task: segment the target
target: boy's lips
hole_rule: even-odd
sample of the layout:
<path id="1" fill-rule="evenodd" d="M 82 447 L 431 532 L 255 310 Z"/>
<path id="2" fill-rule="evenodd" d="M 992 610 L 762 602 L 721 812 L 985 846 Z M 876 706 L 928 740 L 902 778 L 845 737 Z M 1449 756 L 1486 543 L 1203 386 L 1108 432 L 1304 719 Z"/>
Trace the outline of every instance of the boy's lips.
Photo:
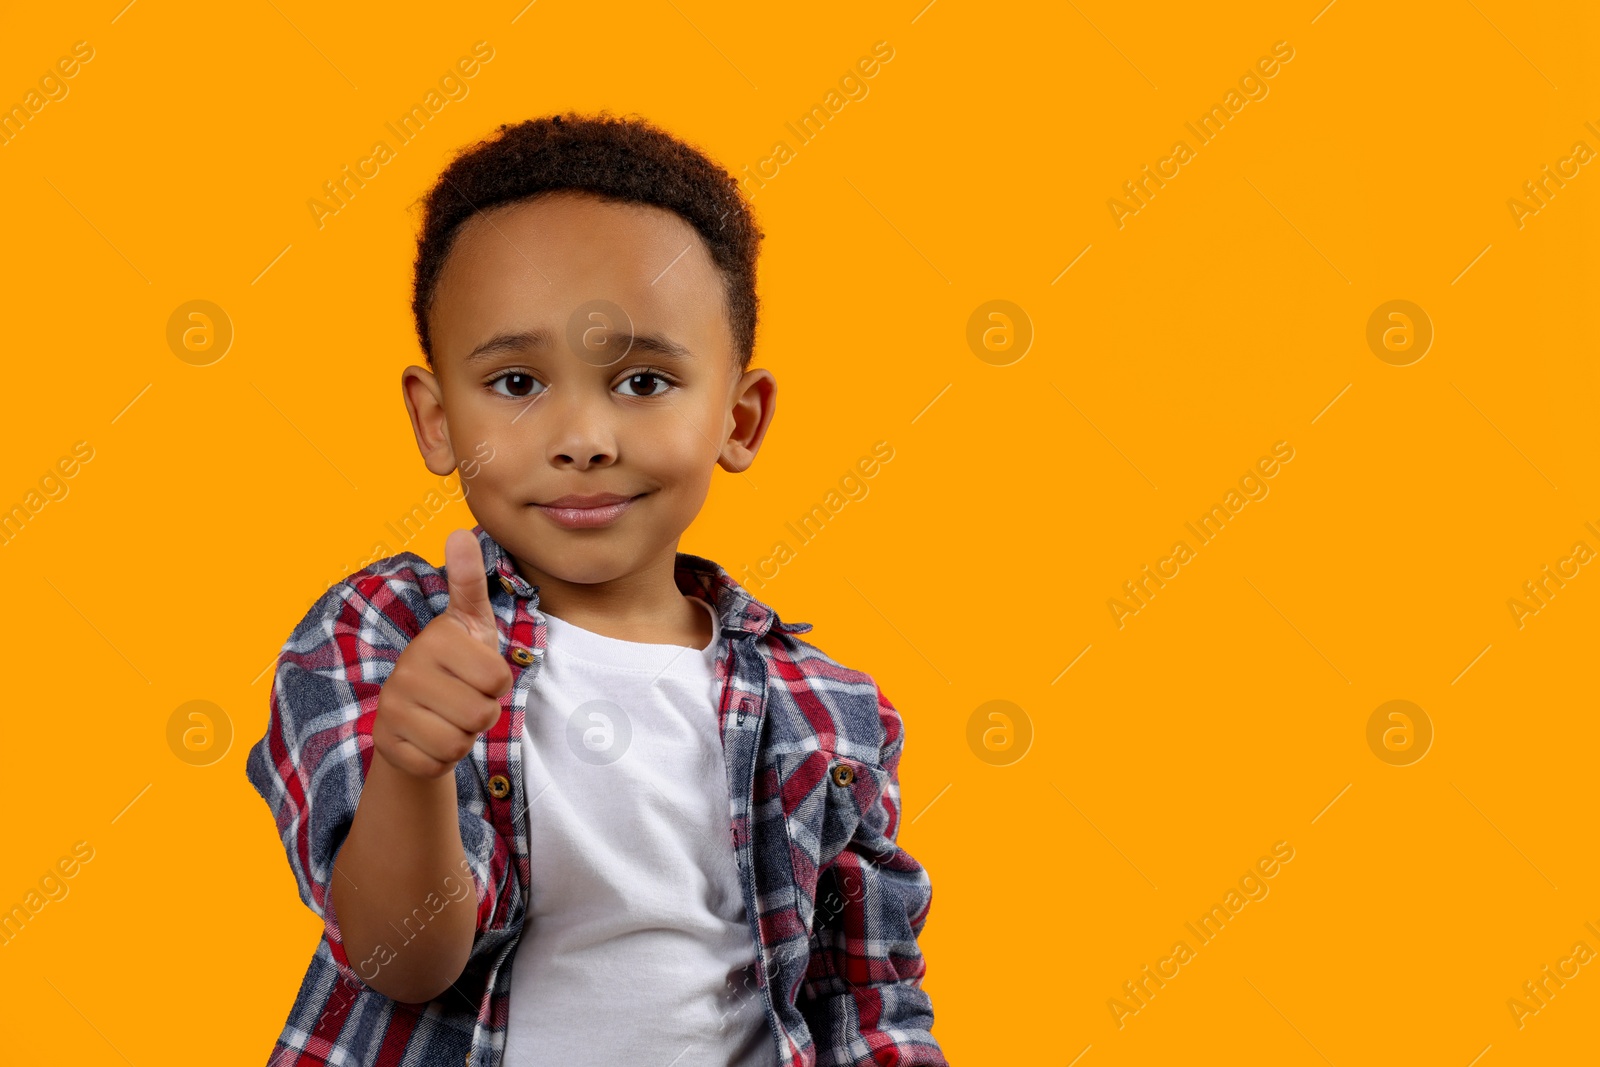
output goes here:
<path id="1" fill-rule="evenodd" d="M 536 506 L 564 508 L 592 508 L 622 502 L 633 498 L 629 495 L 610 493 L 601 493 L 597 494 L 567 494 L 552 500 L 541 503 L 536 502 Z"/>
<path id="2" fill-rule="evenodd" d="M 630 508 L 633 502 L 645 494 L 639 494 L 631 497 L 613 493 L 596 494 L 567 494 L 545 504 L 535 503 L 531 504 L 561 526 L 572 529 L 589 528 L 605 526 L 615 521 Z"/>

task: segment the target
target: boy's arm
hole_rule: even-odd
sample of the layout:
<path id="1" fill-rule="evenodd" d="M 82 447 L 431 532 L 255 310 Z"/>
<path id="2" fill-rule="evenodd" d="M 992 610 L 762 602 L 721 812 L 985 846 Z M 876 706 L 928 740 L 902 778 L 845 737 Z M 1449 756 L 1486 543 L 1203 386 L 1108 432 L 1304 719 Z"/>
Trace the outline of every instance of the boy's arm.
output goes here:
<path id="1" fill-rule="evenodd" d="M 916 940 L 928 918 L 932 886 L 926 870 L 897 843 L 900 808 L 898 768 L 903 742 L 903 720 L 879 688 L 877 696 L 885 737 L 879 764 L 887 773 L 882 794 L 864 814 L 851 841 L 819 876 L 809 965 L 796 1002 L 817 1043 L 816 1067 L 920 1067 L 949 1067 L 931 1029 L 934 1017 L 930 998 L 920 985 L 927 966 Z"/>
<path id="2" fill-rule="evenodd" d="M 421 943 L 396 933 L 387 939 L 393 952 L 374 951 L 376 945 L 347 944 L 334 907 L 333 883 L 340 882 L 339 896 L 399 891 L 400 887 L 387 870 L 366 874 L 374 859 L 393 858 L 396 848 L 442 848 L 436 871 L 422 879 L 430 884 L 411 902 L 450 945 L 470 925 L 470 949 L 476 951 L 513 867 L 507 846 L 486 819 L 470 758 L 435 783 L 433 820 L 424 827 L 408 822 L 404 833 L 393 832 L 395 818 L 413 818 L 420 799 L 386 781 L 389 768 L 373 747 L 372 735 L 381 689 L 408 641 L 421 631 L 417 614 L 426 609 L 410 575 L 365 575 L 333 587 L 307 612 L 282 649 L 276 667 L 266 734 L 250 749 L 245 773 L 271 810 L 303 903 L 324 922 L 324 939 L 341 973 L 386 995 L 417 996 L 430 991 L 411 986 L 398 965 Z M 381 805 L 361 804 L 368 785 Z M 350 837 L 360 808 L 363 838 Z M 455 836 L 445 848 L 447 822 L 454 819 Z M 362 848 L 347 859 L 343 854 L 347 842 Z M 454 806 L 443 794 L 454 790 Z"/>
<path id="3" fill-rule="evenodd" d="M 460 887 L 451 901 L 451 886 L 470 887 L 458 818 L 455 775 L 423 780 L 404 773 L 373 749 L 353 824 L 335 859 L 331 896 L 347 952 L 358 956 L 357 969 L 368 986 L 394 1000 L 420 1004 L 441 995 L 465 968 L 476 933 L 476 900 L 468 904 Z"/>

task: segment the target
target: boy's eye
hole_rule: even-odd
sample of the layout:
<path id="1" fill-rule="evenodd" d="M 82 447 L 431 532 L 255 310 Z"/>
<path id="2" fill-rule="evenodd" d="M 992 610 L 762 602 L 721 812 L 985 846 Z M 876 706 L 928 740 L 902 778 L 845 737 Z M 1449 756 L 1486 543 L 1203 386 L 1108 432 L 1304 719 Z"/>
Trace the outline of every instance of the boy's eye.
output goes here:
<path id="1" fill-rule="evenodd" d="M 618 385 L 640 390 L 636 392 L 629 392 L 624 395 L 642 396 L 646 397 L 660 395 L 665 389 L 671 387 L 671 383 L 663 376 L 654 372 L 642 371 L 631 375 Z M 665 388 L 657 389 L 658 385 Z"/>
<path id="2" fill-rule="evenodd" d="M 509 372 L 492 380 L 491 386 L 498 394 L 515 398 L 525 398 L 535 395 L 532 388 L 538 382 L 530 375 L 519 372 Z M 501 384 L 506 384 L 506 388 L 502 389 Z"/>
<path id="3" fill-rule="evenodd" d="M 530 374 L 517 371 L 505 371 L 487 383 L 499 395 L 517 399 L 525 399 L 538 395 L 546 388 Z M 661 373 L 645 370 L 632 374 L 618 384 L 617 388 L 622 389 L 625 395 L 647 398 L 660 395 L 673 386 L 672 382 Z"/>

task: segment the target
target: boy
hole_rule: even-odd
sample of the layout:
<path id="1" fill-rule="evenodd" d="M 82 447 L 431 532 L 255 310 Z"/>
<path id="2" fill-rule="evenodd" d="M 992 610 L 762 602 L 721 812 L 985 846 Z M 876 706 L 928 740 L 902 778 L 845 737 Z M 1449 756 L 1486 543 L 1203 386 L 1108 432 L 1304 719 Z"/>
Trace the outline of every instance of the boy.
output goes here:
<path id="1" fill-rule="evenodd" d="M 302 899 L 326 926 L 270 1064 L 639 1065 L 943 1065 L 917 941 L 932 902 L 928 873 L 897 844 L 903 720 L 870 676 L 832 661 L 711 561 L 676 549 L 707 496 L 713 465 L 737 473 L 750 467 L 775 411 L 773 374 L 752 369 L 758 231 L 733 178 L 696 150 L 643 121 L 570 114 L 513 125 L 454 159 L 426 198 L 412 308 L 428 366 L 404 369 L 403 396 L 426 467 L 438 476 L 459 469 L 477 527 L 448 535 L 442 571 L 409 551 L 376 562 L 329 589 L 296 626 L 278 661 L 266 734 L 248 753 L 247 777 L 271 807 Z"/>

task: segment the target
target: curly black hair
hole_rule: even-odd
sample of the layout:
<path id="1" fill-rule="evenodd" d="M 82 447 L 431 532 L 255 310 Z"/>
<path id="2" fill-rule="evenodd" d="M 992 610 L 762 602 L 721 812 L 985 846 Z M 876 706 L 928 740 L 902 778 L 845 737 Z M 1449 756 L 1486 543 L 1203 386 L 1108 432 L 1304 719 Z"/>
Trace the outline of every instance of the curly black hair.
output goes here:
<path id="1" fill-rule="evenodd" d="M 673 211 L 692 225 L 706 243 L 723 280 L 735 355 L 742 373 L 753 358 L 758 303 L 755 271 L 761 233 L 734 177 L 694 147 L 636 115 L 617 118 L 604 111 L 592 117 L 570 112 L 499 126 L 498 135 L 464 149 L 448 164 L 423 200 L 423 218 L 414 266 L 413 311 L 417 334 L 430 369 L 434 360 L 427 319 L 442 271 L 460 226 L 477 211 L 559 190 L 578 190 L 616 201 L 654 205 Z"/>

